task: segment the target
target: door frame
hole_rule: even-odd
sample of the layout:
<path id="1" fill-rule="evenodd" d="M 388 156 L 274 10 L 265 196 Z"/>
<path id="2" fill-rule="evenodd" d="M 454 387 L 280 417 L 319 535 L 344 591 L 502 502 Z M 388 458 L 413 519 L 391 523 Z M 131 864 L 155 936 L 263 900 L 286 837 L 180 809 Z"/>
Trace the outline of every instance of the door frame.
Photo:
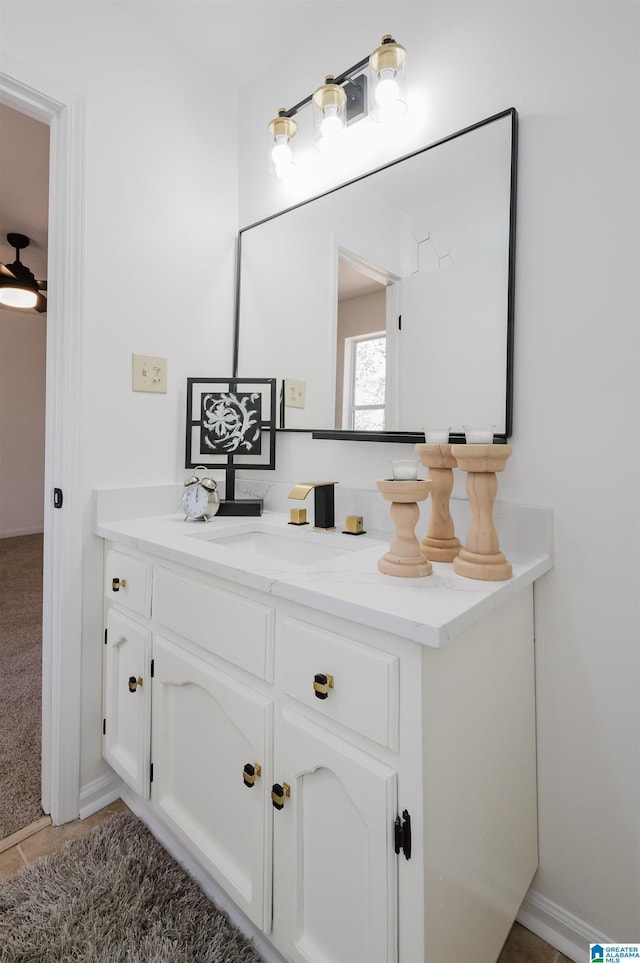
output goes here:
<path id="1" fill-rule="evenodd" d="M 43 596 L 42 740 L 42 806 L 56 825 L 75 819 L 79 813 L 80 783 L 82 563 L 83 551 L 82 513 L 78 472 L 80 450 L 83 210 L 84 202 L 84 105 L 81 97 L 4 56 L 0 73 L 0 102 L 50 126 L 48 274 L 47 304 Z M 53 508 L 53 487 L 62 489 L 64 501 L 61 509 Z"/>

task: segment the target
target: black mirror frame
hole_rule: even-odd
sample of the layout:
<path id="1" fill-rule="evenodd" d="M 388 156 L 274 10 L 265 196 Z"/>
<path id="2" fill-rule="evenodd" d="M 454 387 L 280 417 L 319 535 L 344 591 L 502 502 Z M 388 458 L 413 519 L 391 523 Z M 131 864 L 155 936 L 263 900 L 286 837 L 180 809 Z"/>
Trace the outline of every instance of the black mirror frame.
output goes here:
<path id="1" fill-rule="evenodd" d="M 513 388 L 516 223 L 517 189 L 518 127 L 517 109 L 511 107 L 455 132 L 426 146 L 396 159 L 382 166 L 249 225 L 239 231 L 237 243 L 234 327 L 233 365 L 234 378 L 238 374 L 240 323 L 240 297 L 242 236 L 244 232 L 377 173 L 459 137 L 478 128 L 505 117 L 510 117 L 512 129 L 510 168 L 509 248 L 508 261 L 505 425 L 505 432 L 494 435 L 494 443 L 506 444 L 513 432 Z M 313 439 L 341 440 L 372 442 L 406 443 L 415 444 L 424 442 L 424 433 L 407 431 L 362 431 L 331 429 L 277 429 L 284 431 L 311 434 Z M 464 435 L 451 433 L 450 443 L 465 443 Z"/>

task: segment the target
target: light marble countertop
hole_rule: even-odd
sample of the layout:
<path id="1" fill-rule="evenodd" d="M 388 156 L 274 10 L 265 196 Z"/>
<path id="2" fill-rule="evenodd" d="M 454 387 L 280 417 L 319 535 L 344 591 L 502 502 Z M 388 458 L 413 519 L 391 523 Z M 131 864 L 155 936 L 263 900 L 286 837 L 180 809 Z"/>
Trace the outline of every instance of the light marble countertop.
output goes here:
<path id="1" fill-rule="evenodd" d="M 316 532 L 309 526 L 289 526 L 287 514 L 267 511 L 257 518 L 215 517 L 209 523 L 185 521 L 182 513 L 97 522 L 94 533 L 123 547 L 136 548 L 160 560 L 176 563 L 340 617 L 433 647 L 441 647 L 519 592 L 553 567 L 551 555 L 542 551 L 507 552 L 514 569 L 512 579 L 499 582 L 479 581 L 456 575 L 451 563 L 433 563 L 433 574 L 423 578 L 400 578 L 379 573 L 376 562 L 389 547 L 389 534 L 381 531 L 353 537 L 339 532 Z M 264 556 L 252 541 L 251 531 L 269 535 Z M 216 542 L 217 537 L 230 538 L 248 533 L 247 544 Z M 323 560 L 307 561 L 306 553 L 327 555 Z M 291 546 L 292 555 L 302 555 L 302 561 L 290 561 L 287 546 Z M 276 558 L 278 546 L 284 547 L 284 561 Z"/>

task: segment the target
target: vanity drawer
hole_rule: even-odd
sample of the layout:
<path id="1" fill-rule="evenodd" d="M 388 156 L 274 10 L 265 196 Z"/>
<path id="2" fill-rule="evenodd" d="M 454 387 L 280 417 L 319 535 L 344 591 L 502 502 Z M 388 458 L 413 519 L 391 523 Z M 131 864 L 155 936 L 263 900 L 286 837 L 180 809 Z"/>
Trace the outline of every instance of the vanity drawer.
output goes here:
<path id="1" fill-rule="evenodd" d="M 287 617 L 283 622 L 282 638 L 278 645 L 277 672 L 280 683 L 287 694 L 340 724 L 394 750 L 398 749 L 399 658 L 292 617 Z M 325 698 L 319 697 L 313 685 L 317 675 L 333 677 L 333 686 L 327 689 Z"/>
<path id="2" fill-rule="evenodd" d="M 115 550 L 109 550 L 106 555 L 105 572 L 105 594 L 106 598 L 131 611 L 148 618 L 151 613 L 152 575 L 151 566 L 146 562 Z"/>
<path id="3" fill-rule="evenodd" d="M 155 571 L 154 600 L 154 621 L 233 664 L 267 681 L 273 681 L 273 655 L 274 611 L 271 607 L 160 568 Z"/>

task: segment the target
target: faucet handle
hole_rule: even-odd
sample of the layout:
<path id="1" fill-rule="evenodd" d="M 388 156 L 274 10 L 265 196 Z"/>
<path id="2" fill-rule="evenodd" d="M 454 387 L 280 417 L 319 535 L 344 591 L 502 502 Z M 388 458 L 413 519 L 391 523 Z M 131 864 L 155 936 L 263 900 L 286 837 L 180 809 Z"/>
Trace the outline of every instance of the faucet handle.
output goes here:
<path id="1" fill-rule="evenodd" d="M 324 481 L 322 482 L 304 482 L 296 484 L 291 490 L 288 495 L 288 498 L 301 500 L 307 497 L 307 496 L 312 489 L 331 487 L 339 483 L 336 481 Z"/>

